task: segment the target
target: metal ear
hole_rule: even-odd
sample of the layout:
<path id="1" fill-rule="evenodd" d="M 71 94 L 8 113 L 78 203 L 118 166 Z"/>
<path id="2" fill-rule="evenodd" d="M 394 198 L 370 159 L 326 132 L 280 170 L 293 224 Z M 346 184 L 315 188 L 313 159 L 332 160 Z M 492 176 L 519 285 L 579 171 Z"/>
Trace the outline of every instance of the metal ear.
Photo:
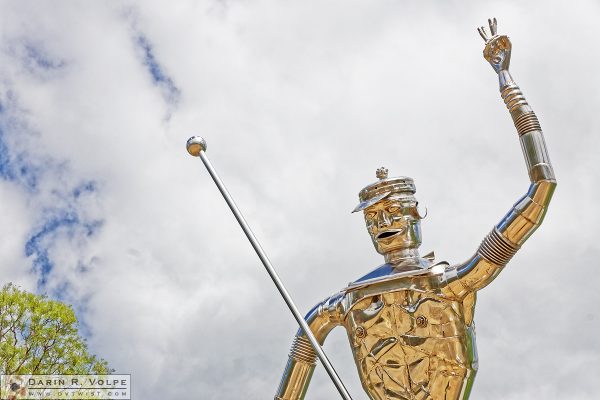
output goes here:
<path id="1" fill-rule="evenodd" d="M 418 202 L 417 204 L 417 213 L 420 219 L 424 219 L 428 214 L 428 210 L 426 206 L 425 208 L 425 213 L 423 214 L 420 208 Z"/>

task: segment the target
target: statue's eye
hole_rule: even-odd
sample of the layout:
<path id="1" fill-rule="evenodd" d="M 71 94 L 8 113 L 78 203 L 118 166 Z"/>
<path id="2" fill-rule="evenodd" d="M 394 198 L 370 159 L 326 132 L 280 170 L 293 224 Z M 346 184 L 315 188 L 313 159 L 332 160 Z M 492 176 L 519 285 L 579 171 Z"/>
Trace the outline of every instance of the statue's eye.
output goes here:
<path id="1" fill-rule="evenodd" d="M 390 213 L 394 214 L 398 212 L 399 210 L 400 212 L 400 207 L 396 206 L 391 206 L 387 208 L 387 211 Z"/>
<path id="2" fill-rule="evenodd" d="M 372 219 L 376 217 L 377 213 L 373 211 L 369 211 L 371 212 L 366 212 L 365 215 L 367 218 Z"/>

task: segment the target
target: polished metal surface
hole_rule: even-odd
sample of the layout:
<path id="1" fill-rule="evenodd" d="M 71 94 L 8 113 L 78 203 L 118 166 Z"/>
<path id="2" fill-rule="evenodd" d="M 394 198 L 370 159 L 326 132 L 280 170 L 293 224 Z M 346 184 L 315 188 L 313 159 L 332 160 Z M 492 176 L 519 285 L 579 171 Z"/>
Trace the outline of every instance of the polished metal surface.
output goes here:
<path id="1" fill-rule="evenodd" d="M 201 151 L 206 151 L 207 147 L 206 140 L 199 136 L 194 136 L 189 138 L 186 144 L 186 148 L 189 154 L 193 156 L 198 157 L 199 156 Z"/>
<path id="2" fill-rule="evenodd" d="M 394 194 L 398 197 L 402 196 L 408 199 L 414 199 L 413 195 L 416 190 L 413 180 L 408 177 L 400 177 L 388 178 L 388 170 L 384 167 L 377 169 L 376 176 L 379 180 L 363 188 L 359 193 L 359 203 L 352 212 L 356 212 L 361 211 L 370 206 L 386 198 L 392 194 Z"/>
<path id="3" fill-rule="evenodd" d="M 416 188 L 412 179 L 404 177 L 388 178 L 386 169 L 377 170 L 379 180 L 360 191 L 357 211 L 363 211 L 368 232 L 377 251 L 384 256 L 385 263 L 319 304 L 305 318 L 321 344 L 334 327 L 343 326 L 346 330 L 362 386 L 370 399 L 385 400 L 463 400 L 469 397 L 478 366 L 475 338 L 474 313 L 477 292 L 494 279 L 542 222 L 556 185 L 554 175 L 538 119 L 508 71 L 512 44 L 507 36 L 497 34 L 497 21 L 489 20 L 490 35 L 483 27 L 477 29 L 485 41 L 484 57 L 498 74 L 501 95 L 512 118 L 520 140 L 531 184 L 527 191 L 483 240 L 472 257 L 461 263 L 434 262 L 432 254 L 421 258 L 417 249 L 421 243 L 420 214 L 415 196 Z M 301 329 L 297 334 L 275 400 L 304 399 L 314 367 L 316 357 Z"/>
<path id="4" fill-rule="evenodd" d="M 258 256 L 296 320 L 300 325 L 304 335 L 303 337 L 309 341 L 306 346 L 312 354 L 316 353 L 343 399 L 347 400 L 351 400 L 350 395 L 321 347 L 319 342 L 313 333 L 307 321 L 303 318 L 284 285 L 257 239 L 222 181 L 206 155 L 206 141 L 198 136 L 188 139 L 186 147 L 189 153 L 193 156 L 200 157 L 207 170 L 215 183 Z"/>

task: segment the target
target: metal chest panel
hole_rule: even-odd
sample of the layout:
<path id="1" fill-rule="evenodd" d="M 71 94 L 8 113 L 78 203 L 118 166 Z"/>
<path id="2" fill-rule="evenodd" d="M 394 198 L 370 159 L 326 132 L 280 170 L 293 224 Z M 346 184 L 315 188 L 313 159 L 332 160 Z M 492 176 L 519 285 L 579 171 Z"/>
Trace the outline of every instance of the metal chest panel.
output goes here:
<path id="1" fill-rule="evenodd" d="M 373 399 L 462 399 L 467 395 L 474 378 L 477 364 L 474 337 L 474 329 L 469 317 L 467 323 L 463 309 L 465 305 L 469 308 L 466 314 L 470 314 L 473 304 L 464 304 L 444 297 L 435 285 L 437 277 L 429 275 L 407 277 L 396 283 L 400 289 L 379 291 L 377 285 L 363 290 L 362 295 L 355 293 L 351 306 L 347 312 L 343 323 L 347 331 L 363 387 Z M 352 298 L 351 293 L 347 293 L 348 298 Z"/>

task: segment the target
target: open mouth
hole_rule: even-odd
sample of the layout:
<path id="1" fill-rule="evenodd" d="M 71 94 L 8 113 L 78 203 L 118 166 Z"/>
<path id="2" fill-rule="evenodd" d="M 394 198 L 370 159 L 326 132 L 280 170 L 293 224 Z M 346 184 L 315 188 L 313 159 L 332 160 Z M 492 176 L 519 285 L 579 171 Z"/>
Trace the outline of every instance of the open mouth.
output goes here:
<path id="1" fill-rule="evenodd" d="M 389 230 L 378 234 L 377 237 L 377 239 L 384 239 L 389 238 L 401 232 L 400 230 Z"/>

